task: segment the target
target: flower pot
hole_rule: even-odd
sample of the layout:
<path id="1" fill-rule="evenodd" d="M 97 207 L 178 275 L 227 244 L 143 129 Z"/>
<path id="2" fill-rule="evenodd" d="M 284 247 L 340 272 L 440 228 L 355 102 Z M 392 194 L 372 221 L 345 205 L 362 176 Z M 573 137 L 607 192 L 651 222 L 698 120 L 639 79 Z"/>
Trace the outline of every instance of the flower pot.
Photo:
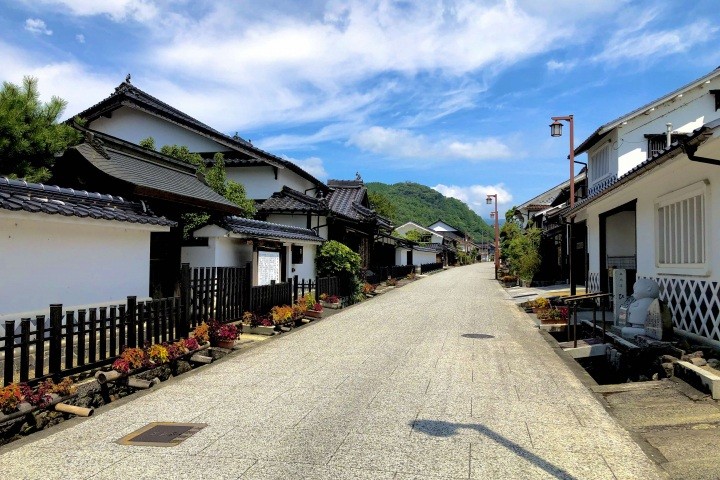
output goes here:
<path id="1" fill-rule="evenodd" d="M 216 340 L 212 342 L 211 341 L 211 345 L 215 347 L 223 348 L 228 349 L 232 349 L 235 345 L 235 340 Z"/>
<path id="2" fill-rule="evenodd" d="M 310 310 L 306 310 L 304 314 L 306 317 L 317 318 L 321 318 L 322 312 L 320 311 Z"/>

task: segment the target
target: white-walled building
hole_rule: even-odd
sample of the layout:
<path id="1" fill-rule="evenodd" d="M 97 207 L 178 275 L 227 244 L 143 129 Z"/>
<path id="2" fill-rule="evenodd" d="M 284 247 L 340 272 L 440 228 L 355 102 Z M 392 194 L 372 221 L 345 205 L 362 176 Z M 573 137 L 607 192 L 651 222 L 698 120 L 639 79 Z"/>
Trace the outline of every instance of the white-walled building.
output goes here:
<path id="1" fill-rule="evenodd" d="M 124 303 L 127 296 L 148 297 L 150 289 L 150 254 L 151 234 L 159 232 L 168 232 L 175 222 L 155 215 L 141 202 L 130 202 L 121 197 L 0 178 L 0 250 L 2 254 L 4 274 L 0 278 L 0 316 L 7 317 L 13 314 L 35 312 L 46 314 L 50 303 L 61 303 L 68 307 L 98 304 Z"/>
<path id="2" fill-rule="evenodd" d="M 299 280 L 314 280 L 316 276 L 315 259 L 318 246 L 324 241 L 314 230 L 236 217 L 226 217 L 222 222 L 200 228 L 193 233 L 194 238 L 203 238 L 207 240 L 207 245 L 182 247 L 182 263 L 189 263 L 191 267 L 212 265 L 218 267 L 245 267 L 249 262 L 252 266 L 252 285 L 265 285 L 272 281 L 281 282 L 297 275 Z"/>
<path id="3" fill-rule="evenodd" d="M 610 290 L 609 271 L 613 268 L 627 269 L 630 289 L 635 278 L 645 277 L 657 280 L 661 286 L 661 299 L 667 301 L 672 312 L 676 329 L 686 334 L 720 345 L 720 308 L 718 293 L 720 266 L 720 211 L 718 183 L 720 179 L 720 142 L 717 137 L 720 102 L 720 69 L 707 75 L 599 128 L 577 148 L 576 155 L 588 152 L 588 178 L 589 196 L 563 215 L 587 226 L 588 276 L 588 291 L 606 291 Z"/>

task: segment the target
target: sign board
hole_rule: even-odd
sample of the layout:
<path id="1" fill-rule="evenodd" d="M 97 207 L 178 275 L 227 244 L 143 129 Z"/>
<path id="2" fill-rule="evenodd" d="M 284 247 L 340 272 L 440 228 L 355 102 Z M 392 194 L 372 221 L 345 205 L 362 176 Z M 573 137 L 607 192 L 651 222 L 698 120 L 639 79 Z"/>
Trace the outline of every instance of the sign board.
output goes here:
<path id="1" fill-rule="evenodd" d="M 612 274 L 613 300 L 615 326 L 626 326 L 626 318 L 621 318 L 621 313 L 620 309 L 626 301 L 627 295 L 627 273 L 625 269 L 613 269 Z"/>
<path id="2" fill-rule="evenodd" d="M 274 281 L 279 283 L 281 278 L 280 271 L 280 252 L 262 251 L 258 251 L 258 285 L 269 285 Z"/>

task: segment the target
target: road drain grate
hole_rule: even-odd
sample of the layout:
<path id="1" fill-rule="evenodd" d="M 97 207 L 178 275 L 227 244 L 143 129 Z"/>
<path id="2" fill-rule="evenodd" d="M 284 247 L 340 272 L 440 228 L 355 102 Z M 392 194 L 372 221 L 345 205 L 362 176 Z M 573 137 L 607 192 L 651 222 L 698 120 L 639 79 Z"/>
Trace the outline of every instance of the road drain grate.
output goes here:
<path id="1" fill-rule="evenodd" d="M 476 339 L 487 339 L 494 338 L 494 336 L 487 334 L 476 333 L 472 334 L 462 334 L 462 337 Z"/>
<path id="2" fill-rule="evenodd" d="M 135 431 L 115 442 L 122 445 L 171 447 L 177 445 L 207 426 L 207 424 L 201 423 L 183 423 L 161 422 L 153 422 Z"/>

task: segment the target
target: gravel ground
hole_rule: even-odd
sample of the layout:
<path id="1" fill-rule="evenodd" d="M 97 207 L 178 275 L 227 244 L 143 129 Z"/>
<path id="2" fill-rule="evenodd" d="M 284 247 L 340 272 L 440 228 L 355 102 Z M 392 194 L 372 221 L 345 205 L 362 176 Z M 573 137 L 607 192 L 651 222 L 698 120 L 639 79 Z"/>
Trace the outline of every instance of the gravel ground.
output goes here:
<path id="1" fill-rule="evenodd" d="M 99 411 L 92 418 L 71 420 L 64 425 L 0 449 L 2 478 L 122 479 L 126 478 L 301 479 L 503 479 L 510 478 L 641 479 L 663 478 L 656 467 L 542 338 L 528 317 L 517 309 L 500 286 L 492 278 L 492 264 L 486 263 L 447 270 L 391 291 L 287 335 L 283 335 Z M 176 447 L 121 446 L 114 441 L 150 422 L 191 422 L 209 425 Z"/>

